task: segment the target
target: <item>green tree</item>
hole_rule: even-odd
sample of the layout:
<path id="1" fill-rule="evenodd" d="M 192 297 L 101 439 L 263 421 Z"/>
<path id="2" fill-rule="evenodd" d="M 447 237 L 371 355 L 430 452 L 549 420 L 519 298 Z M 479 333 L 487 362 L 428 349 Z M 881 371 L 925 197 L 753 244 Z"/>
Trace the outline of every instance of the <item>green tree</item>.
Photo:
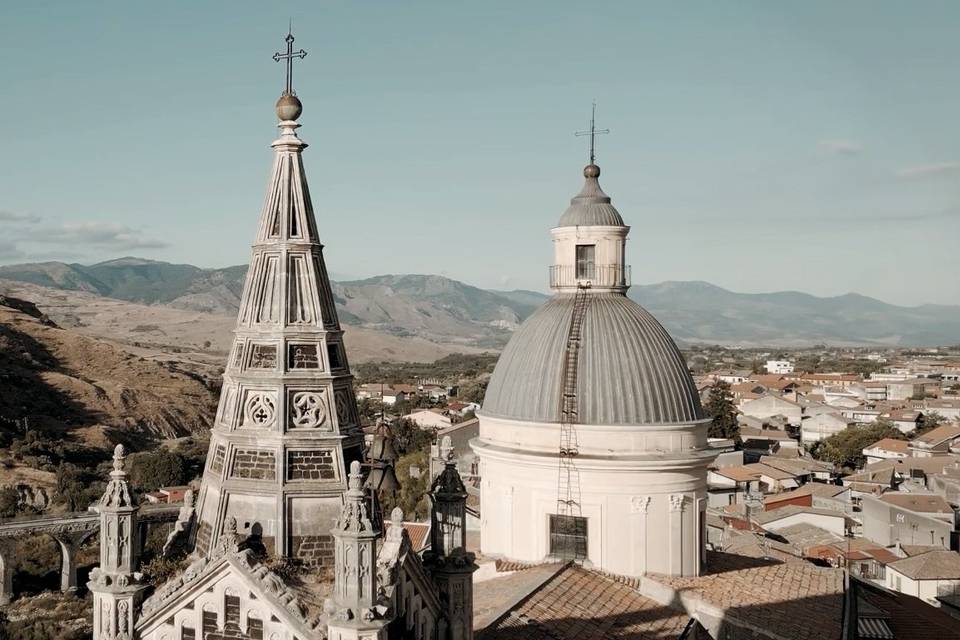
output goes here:
<path id="1" fill-rule="evenodd" d="M 61 463 L 56 469 L 56 495 L 60 502 L 64 503 L 69 511 L 75 511 L 84 510 L 99 497 L 99 485 L 91 485 L 88 473 L 72 463 Z"/>
<path id="2" fill-rule="evenodd" d="M 852 426 L 815 444 L 811 451 L 811 455 L 820 460 L 830 462 L 841 468 L 851 470 L 860 468 L 865 464 L 864 448 L 884 438 L 899 439 L 906 439 L 904 434 L 888 419 L 882 418 L 871 424 L 859 426 Z"/>
<path id="3" fill-rule="evenodd" d="M 144 492 L 151 492 L 165 486 L 174 486 L 181 485 L 188 481 L 188 467 L 184 458 L 178 453 L 165 448 L 160 448 L 155 451 L 136 453 L 128 457 L 127 464 L 130 480 L 135 488 Z"/>
<path id="4" fill-rule="evenodd" d="M 397 451 L 400 455 L 422 451 L 428 451 L 430 446 L 436 437 L 434 429 L 423 429 L 411 420 L 405 418 L 401 418 L 394 423 L 391 428 L 394 439 L 394 445 Z"/>
<path id="5" fill-rule="evenodd" d="M 6 486 L 0 489 L 0 517 L 5 518 L 13 517 L 17 514 L 19 505 L 19 495 L 16 489 L 11 486 Z"/>
<path id="6" fill-rule="evenodd" d="M 734 403 L 729 383 L 723 381 L 719 381 L 710 389 L 707 401 L 704 406 L 707 415 L 711 417 L 712 421 L 708 429 L 708 436 L 716 438 L 739 438 L 739 427 L 737 419 L 738 412 Z"/>
<path id="7" fill-rule="evenodd" d="M 388 495 L 384 496 L 383 505 L 383 513 L 388 515 L 393 508 L 398 506 L 403 510 L 405 519 L 410 520 L 424 520 L 429 514 L 429 500 L 427 493 L 429 486 L 429 453 L 425 450 L 420 450 L 402 456 L 398 459 L 395 470 L 400 483 L 400 489 L 395 496 Z M 411 470 L 414 466 L 420 472 L 415 476 L 411 476 Z"/>
<path id="8" fill-rule="evenodd" d="M 917 429 L 913 432 L 912 436 L 914 437 L 922 435 L 948 422 L 948 420 L 942 415 L 937 412 L 923 413 L 920 424 Z"/>

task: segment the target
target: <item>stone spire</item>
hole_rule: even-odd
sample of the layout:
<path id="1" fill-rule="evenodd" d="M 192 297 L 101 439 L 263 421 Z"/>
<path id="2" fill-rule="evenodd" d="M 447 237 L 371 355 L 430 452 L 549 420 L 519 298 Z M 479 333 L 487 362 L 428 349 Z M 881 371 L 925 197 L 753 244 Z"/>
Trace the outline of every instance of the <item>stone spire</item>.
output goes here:
<path id="1" fill-rule="evenodd" d="M 241 301 L 233 346 L 226 366 L 221 396 L 198 502 L 197 551 L 204 556 L 221 533 L 227 516 L 236 517 L 240 536 L 257 538 L 271 555 L 299 558 L 311 565 L 333 564 L 329 524 L 336 516 L 346 484 L 345 464 L 360 457 L 362 440 L 349 369 L 301 156 L 307 145 L 296 135 L 303 104 L 291 91 L 285 91 L 276 105 L 280 135 L 273 143 L 274 162 Z"/>
<path id="2" fill-rule="evenodd" d="M 369 517 L 367 509 L 360 463 L 355 461 L 351 463 L 348 490 L 343 494 L 344 504 L 331 532 L 334 538 L 335 558 L 335 578 L 333 594 L 324 607 L 330 616 L 327 636 L 333 640 L 385 638 L 388 610 L 379 593 L 377 582 L 377 545 L 378 535 Z"/>
<path id="3" fill-rule="evenodd" d="M 113 468 L 105 491 L 99 503 L 100 521 L 100 565 L 91 572 L 88 587 L 93 594 L 94 614 L 94 640 L 130 640 L 145 585 L 140 584 L 137 524 L 138 506 L 127 481 L 127 474 L 124 468 L 125 452 L 123 445 L 117 445 L 114 451 Z"/>
<path id="4" fill-rule="evenodd" d="M 466 550 L 466 505 L 467 492 L 457 469 L 449 439 L 445 437 L 441 444 L 446 454 L 444 468 L 434 480 L 429 494 L 432 502 L 431 515 L 431 547 L 424 555 L 424 562 L 440 592 L 449 629 L 447 637 L 451 640 L 471 640 L 473 636 L 473 612 L 472 575 L 477 569 L 474 554 Z"/>

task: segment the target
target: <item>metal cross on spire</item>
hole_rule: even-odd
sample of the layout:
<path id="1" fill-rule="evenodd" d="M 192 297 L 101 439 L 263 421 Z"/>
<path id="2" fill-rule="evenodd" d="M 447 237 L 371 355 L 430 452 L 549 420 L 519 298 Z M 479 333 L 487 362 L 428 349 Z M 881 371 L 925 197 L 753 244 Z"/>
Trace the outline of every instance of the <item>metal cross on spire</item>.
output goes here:
<path id="1" fill-rule="evenodd" d="M 592 113 L 590 123 L 590 129 L 585 131 L 579 131 L 575 132 L 575 136 L 590 136 L 590 163 L 591 165 L 595 164 L 595 139 L 596 135 L 607 134 L 611 133 L 609 129 L 596 129 L 595 122 L 596 102 L 594 101 L 592 105 Z"/>
<path id="2" fill-rule="evenodd" d="M 278 62 L 282 60 L 286 60 L 286 87 L 283 95 L 293 95 L 292 84 L 292 64 L 294 58 L 303 59 L 308 53 L 301 48 L 298 52 L 293 52 L 293 43 L 295 39 L 292 35 L 292 22 L 291 27 L 288 31 L 288 35 L 286 37 L 287 49 L 286 53 L 277 52 L 273 55 L 273 59 Z"/>

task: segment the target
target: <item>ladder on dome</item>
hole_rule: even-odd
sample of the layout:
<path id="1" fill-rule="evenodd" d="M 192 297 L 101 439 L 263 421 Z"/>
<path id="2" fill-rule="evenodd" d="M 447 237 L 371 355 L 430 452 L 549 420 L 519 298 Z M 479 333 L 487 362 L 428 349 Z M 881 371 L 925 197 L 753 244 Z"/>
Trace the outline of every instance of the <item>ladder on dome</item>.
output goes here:
<path id="1" fill-rule="evenodd" d="M 590 299 L 588 293 L 589 284 L 577 286 L 562 366 L 560 409 L 560 438 L 556 521 L 551 524 L 553 555 L 566 559 L 580 559 L 586 556 L 585 542 L 586 538 L 585 524 L 581 518 L 579 473 L 574 461 L 578 453 L 578 441 L 575 426 L 578 421 L 578 407 L 577 388 L 582 324 Z"/>

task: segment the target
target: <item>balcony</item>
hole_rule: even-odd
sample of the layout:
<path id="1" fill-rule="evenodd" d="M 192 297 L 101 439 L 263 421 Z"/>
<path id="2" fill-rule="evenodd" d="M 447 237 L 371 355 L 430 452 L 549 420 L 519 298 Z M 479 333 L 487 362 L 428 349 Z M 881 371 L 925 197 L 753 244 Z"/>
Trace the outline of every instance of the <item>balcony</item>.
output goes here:
<path id="1" fill-rule="evenodd" d="M 554 265 L 550 267 L 550 288 L 594 287 L 605 288 L 625 288 L 631 285 L 631 267 L 627 265 L 598 265 L 589 263 L 577 265 Z"/>

